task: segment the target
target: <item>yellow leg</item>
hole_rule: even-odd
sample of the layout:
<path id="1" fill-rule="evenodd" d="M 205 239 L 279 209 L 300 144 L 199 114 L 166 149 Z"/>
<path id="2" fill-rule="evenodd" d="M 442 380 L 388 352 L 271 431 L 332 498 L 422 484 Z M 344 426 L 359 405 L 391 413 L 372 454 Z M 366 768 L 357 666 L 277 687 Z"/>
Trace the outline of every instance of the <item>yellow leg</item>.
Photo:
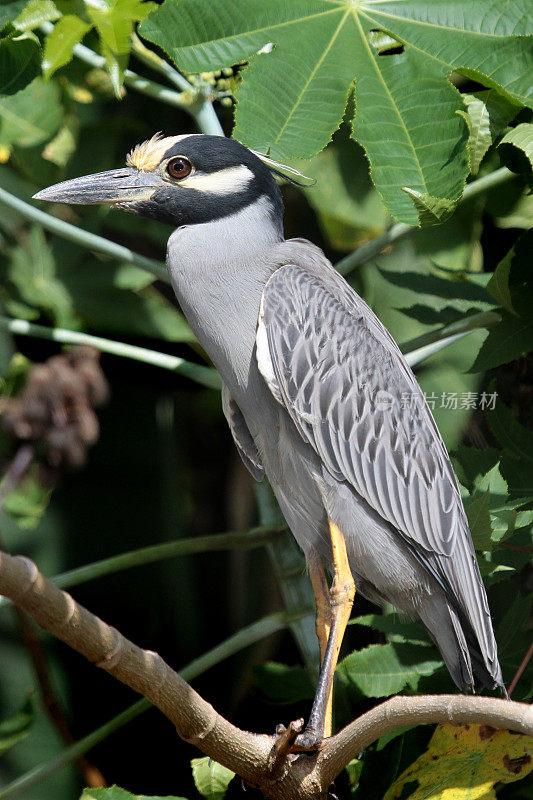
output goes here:
<path id="1" fill-rule="evenodd" d="M 331 604 L 330 593 L 321 559 L 318 557 L 313 557 L 309 562 L 309 572 L 316 603 L 316 630 L 320 651 L 320 664 L 323 664 L 326 652 L 331 626 Z M 329 698 L 327 707 L 323 733 L 323 738 L 331 737 L 332 733 L 332 692 Z"/>
<path id="2" fill-rule="evenodd" d="M 331 706 L 334 674 L 346 626 L 350 617 L 355 593 L 355 586 L 347 557 L 346 546 L 343 534 L 333 522 L 329 520 L 329 525 L 333 559 L 334 573 L 333 581 L 329 592 L 331 621 L 327 645 L 323 658 L 317 691 L 307 726 L 303 733 L 296 740 L 296 749 L 316 749 L 326 734 L 327 725 L 331 726 Z M 317 630 L 318 628 L 319 604 L 317 599 Z M 315 580 L 312 576 L 315 592 Z"/>
<path id="3" fill-rule="evenodd" d="M 334 566 L 334 577 L 330 592 L 331 599 L 334 640 L 334 656 L 333 673 L 335 669 L 346 627 L 351 614 L 355 593 L 355 585 L 348 560 L 344 536 L 340 530 L 333 522 L 329 520 L 330 533 Z"/>

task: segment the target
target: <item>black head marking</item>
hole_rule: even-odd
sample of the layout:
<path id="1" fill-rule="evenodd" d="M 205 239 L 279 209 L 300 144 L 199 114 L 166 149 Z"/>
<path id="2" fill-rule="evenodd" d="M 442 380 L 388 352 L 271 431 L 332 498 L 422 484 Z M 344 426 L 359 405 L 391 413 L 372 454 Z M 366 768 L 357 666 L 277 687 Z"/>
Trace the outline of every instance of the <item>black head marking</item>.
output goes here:
<path id="1" fill-rule="evenodd" d="M 203 223 L 229 216 L 253 203 L 263 196 L 269 200 L 272 208 L 272 215 L 277 224 L 281 224 L 283 205 L 280 192 L 272 173 L 268 166 L 245 146 L 233 139 L 208 135 L 190 135 L 174 143 L 162 156 L 162 163 L 175 156 L 184 156 L 192 163 L 195 175 L 213 175 L 221 171 L 242 165 L 249 169 L 254 176 L 244 188 L 228 189 L 227 193 L 212 193 L 169 182 L 156 189 L 151 198 L 131 205 L 131 209 L 145 216 L 149 216 L 174 225 Z"/>

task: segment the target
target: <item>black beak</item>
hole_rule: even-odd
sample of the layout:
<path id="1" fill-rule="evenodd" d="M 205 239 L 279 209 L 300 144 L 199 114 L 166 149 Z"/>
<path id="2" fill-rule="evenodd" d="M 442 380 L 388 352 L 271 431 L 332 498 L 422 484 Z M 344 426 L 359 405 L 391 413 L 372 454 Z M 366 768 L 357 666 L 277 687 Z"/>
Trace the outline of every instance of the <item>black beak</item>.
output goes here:
<path id="1" fill-rule="evenodd" d="M 150 200 L 155 190 L 161 186 L 163 182 L 159 176 L 150 172 L 143 172 L 131 167 L 112 170 L 85 176 L 62 182 L 42 190 L 34 195 L 33 199 L 59 203 L 74 204 L 124 204 L 137 201 Z"/>

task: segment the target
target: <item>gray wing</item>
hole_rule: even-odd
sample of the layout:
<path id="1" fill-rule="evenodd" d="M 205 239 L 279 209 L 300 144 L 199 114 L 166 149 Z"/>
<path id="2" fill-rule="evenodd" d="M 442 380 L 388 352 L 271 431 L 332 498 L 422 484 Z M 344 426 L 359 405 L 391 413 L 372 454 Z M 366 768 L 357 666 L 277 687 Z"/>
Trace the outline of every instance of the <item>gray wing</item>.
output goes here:
<path id="1" fill-rule="evenodd" d="M 222 407 L 239 454 L 244 464 L 258 483 L 263 480 L 264 474 L 264 469 L 257 448 L 248 428 L 241 410 L 233 399 L 227 386 L 223 383 L 222 392 Z"/>
<path id="2" fill-rule="evenodd" d="M 301 435 L 311 444 L 331 474 L 339 481 L 347 481 L 386 520 L 397 530 L 447 591 L 452 590 L 490 658 L 495 649 L 487 602 L 477 565 L 461 498 L 443 441 L 417 383 L 393 339 L 366 304 L 326 262 L 321 272 L 287 263 L 273 274 L 264 289 L 257 339 L 258 365 L 274 396 L 284 405 Z"/>

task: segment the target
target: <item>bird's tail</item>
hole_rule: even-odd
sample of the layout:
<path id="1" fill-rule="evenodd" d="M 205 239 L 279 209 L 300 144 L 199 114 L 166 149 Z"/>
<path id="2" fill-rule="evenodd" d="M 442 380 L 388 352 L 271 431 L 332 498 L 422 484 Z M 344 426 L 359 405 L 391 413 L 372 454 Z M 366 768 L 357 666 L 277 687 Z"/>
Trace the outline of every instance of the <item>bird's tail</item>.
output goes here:
<path id="1" fill-rule="evenodd" d="M 496 654 L 489 656 L 483 643 L 479 642 L 470 623 L 465 614 L 460 613 L 443 593 L 438 602 L 434 602 L 420 609 L 420 618 L 428 629 L 440 650 L 446 665 L 454 681 L 462 692 L 480 692 L 484 688 L 493 689 L 499 686 L 505 691 L 500 665 Z"/>

